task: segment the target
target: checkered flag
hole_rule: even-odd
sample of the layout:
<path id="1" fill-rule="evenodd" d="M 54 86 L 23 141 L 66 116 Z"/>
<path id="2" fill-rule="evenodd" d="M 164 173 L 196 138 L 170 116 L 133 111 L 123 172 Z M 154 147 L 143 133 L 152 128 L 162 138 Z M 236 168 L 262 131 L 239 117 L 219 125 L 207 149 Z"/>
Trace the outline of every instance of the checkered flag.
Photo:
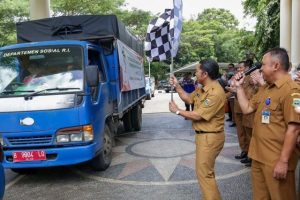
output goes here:
<path id="1" fill-rule="evenodd" d="M 180 40 L 180 36 L 182 29 L 183 18 L 182 13 L 182 9 L 183 5 L 182 4 L 182 0 L 173 0 L 174 8 L 174 13 L 171 20 L 170 25 L 170 32 L 173 40 L 171 44 L 172 44 L 172 57 L 175 57 L 177 53 L 179 46 Z"/>
<path id="2" fill-rule="evenodd" d="M 145 43 L 145 51 L 148 61 L 162 61 L 167 59 L 171 57 L 171 48 L 172 48 L 171 44 L 170 23 L 173 11 L 174 10 L 168 9 L 166 9 L 164 13 L 163 13 L 158 17 L 152 20 L 148 26 L 146 38 Z"/>
<path id="3" fill-rule="evenodd" d="M 174 9 L 166 9 L 160 16 L 156 18 L 151 21 L 148 27 L 147 32 L 145 43 L 145 51 L 148 61 L 162 61 L 176 56 L 178 50 L 180 39 L 180 35 L 182 28 L 182 0 L 173 0 Z"/>

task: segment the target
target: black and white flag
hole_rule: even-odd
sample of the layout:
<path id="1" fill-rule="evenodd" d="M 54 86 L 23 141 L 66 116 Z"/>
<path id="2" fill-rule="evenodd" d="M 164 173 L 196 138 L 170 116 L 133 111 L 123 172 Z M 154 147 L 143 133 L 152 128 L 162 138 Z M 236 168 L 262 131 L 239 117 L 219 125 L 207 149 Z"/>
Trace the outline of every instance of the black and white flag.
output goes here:
<path id="1" fill-rule="evenodd" d="M 175 0 L 173 1 L 174 7 L 174 14 L 170 24 L 171 30 L 170 30 L 172 37 L 173 41 L 172 42 L 172 56 L 175 57 L 177 53 L 179 47 L 181 31 L 182 31 L 182 25 L 183 21 L 182 10 L 183 5 L 182 4 L 182 0 Z"/>
<path id="2" fill-rule="evenodd" d="M 145 51 L 148 61 L 160 61 L 165 60 L 171 57 L 171 48 L 172 48 L 171 44 L 170 23 L 173 10 L 169 9 L 166 9 L 164 13 L 163 13 L 158 17 L 152 20 L 148 26 L 146 38 L 145 43 Z"/>
<path id="3" fill-rule="evenodd" d="M 148 61 L 162 61 L 176 56 L 178 50 L 180 39 L 180 35 L 182 28 L 182 0 L 173 0 L 174 9 L 166 9 L 164 13 L 163 13 L 158 17 L 152 20 L 148 26 L 146 38 L 145 43 L 145 51 Z"/>

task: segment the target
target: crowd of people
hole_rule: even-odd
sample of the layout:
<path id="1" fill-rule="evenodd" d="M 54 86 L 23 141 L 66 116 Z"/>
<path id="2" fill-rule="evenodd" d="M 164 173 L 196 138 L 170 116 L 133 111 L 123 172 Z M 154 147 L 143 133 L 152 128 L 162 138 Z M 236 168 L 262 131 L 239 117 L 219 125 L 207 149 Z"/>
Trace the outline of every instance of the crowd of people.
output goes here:
<path id="1" fill-rule="evenodd" d="M 187 105 L 194 105 L 193 109 L 180 109 L 174 101 L 170 102 L 169 107 L 170 111 L 192 121 L 195 132 L 196 154 L 196 172 L 198 180 L 204 199 L 222 199 L 215 178 L 214 167 L 216 158 L 222 149 L 225 141 L 224 127 L 226 102 L 228 102 L 228 120 L 233 122 L 231 126 L 236 126 L 238 140 L 241 152 L 234 157 L 247 165 L 251 170 L 253 200 L 286 199 L 292 200 L 296 199 L 295 178 L 295 172 L 299 156 L 297 142 L 300 131 L 300 73 L 295 73 L 293 80 L 289 72 L 291 68 L 287 51 L 282 48 L 275 48 L 266 52 L 262 59 L 262 66 L 246 77 L 244 73 L 253 66 L 252 60 L 241 61 L 236 66 L 229 64 L 227 72 L 220 77 L 218 63 L 210 59 L 200 61 L 196 66 L 196 78 L 201 87 L 194 87 L 193 91 L 186 89 L 185 85 L 191 81 L 184 80 L 181 85 L 173 74 L 170 79 L 170 83 L 174 86 L 180 97 Z M 189 80 L 188 76 L 184 78 Z"/>

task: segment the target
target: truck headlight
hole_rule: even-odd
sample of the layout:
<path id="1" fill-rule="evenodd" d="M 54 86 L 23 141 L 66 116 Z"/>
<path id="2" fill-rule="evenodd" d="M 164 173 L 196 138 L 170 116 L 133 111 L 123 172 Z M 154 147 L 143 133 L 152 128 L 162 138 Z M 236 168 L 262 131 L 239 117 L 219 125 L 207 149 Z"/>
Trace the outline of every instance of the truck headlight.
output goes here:
<path id="1" fill-rule="evenodd" d="M 66 134 L 62 135 L 57 135 L 56 139 L 58 143 L 65 143 L 70 141 L 70 139 L 69 135 L 64 135 Z"/>
<path id="2" fill-rule="evenodd" d="M 57 132 L 56 139 L 57 143 L 61 143 L 76 142 L 82 142 L 86 141 L 88 142 L 93 140 L 94 138 L 93 128 L 92 125 L 85 125 L 87 126 L 82 126 L 67 128 L 61 129 Z"/>
<path id="3" fill-rule="evenodd" d="M 83 137 L 82 133 L 78 133 L 74 134 L 70 134 L 70 141 L 73 142 L 78 142 L 83 141 Z"/>

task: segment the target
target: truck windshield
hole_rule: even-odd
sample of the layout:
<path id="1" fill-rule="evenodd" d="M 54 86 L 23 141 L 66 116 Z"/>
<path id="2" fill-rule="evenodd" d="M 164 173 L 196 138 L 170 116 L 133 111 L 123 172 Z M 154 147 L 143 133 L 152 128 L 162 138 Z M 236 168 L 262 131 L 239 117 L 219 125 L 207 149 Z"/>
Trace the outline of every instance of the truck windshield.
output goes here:
<path id="1" fill-rule="evenodd" d="M 82 48 L 78 46 L 46 46 L 42 47 L 38 47 L 14 49 L 0 51 L 0 97 L 9 96 L 21 96 L 28 95 L 33 92 L 44 91 L 43 93 L 52 93 L 76 91 L 82 91 L 83 87 L 83 69 Z M 47 90 L 50 88 L 68 88 L 68 90 Z"/>

